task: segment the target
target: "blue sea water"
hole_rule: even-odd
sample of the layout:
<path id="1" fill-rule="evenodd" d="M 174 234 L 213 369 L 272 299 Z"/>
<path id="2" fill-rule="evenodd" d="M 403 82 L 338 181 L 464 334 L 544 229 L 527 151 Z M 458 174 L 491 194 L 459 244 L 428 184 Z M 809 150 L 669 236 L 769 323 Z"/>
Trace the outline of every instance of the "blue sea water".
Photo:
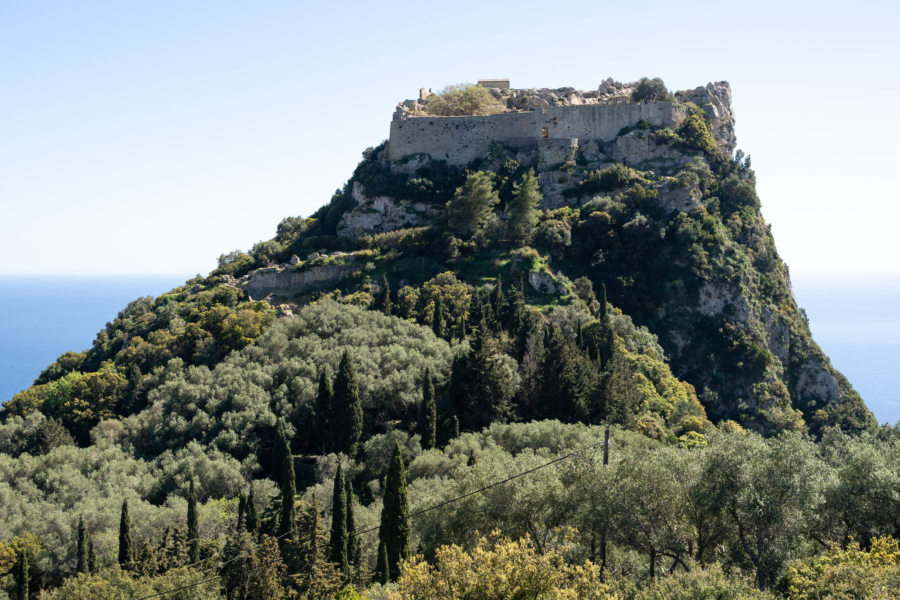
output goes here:
<path id="1" fill-rule="evenodd" d="M 0 401 L 4 401 L 31 384 L 43 369 L 64 351 L 90 348 L 97 332 L 130 301 L 142 296 L 161 294 L 184 282 L 188 275 L 161 276 L 0 277 Z M 794 291 L 799 304 L 807 311 L 814 337 L 837 368 L 843 372 L 859 392 L 880 422 L 900 423 L 900 279 L 871 278 L 852 281 L 794 277 Z"/>
<path id="2" fill-rule="evenodd" d="M 0 401 L 8 400 L 16 393 L 28 387 L 44 368 L 64 352 L 85 350 L 91 346 L 97 333 L 131 301 L 146 295 L 157 296 L 183 283 L 190 276 L 180 275 L 162 276 L 0 276 Z"/>

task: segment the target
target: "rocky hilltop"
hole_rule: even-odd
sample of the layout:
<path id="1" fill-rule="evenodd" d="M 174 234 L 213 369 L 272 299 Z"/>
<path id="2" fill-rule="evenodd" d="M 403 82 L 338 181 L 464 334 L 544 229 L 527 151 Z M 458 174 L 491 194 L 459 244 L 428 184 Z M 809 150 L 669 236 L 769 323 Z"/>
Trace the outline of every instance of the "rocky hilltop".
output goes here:
<path id="1" fill-rule="evenodd" d="M 429 112 L 438 98 L 423 90 L 419 99 L 400 102 L 386 142 L 368 149 L 346 185 L 310 218 L 290 217 L 280 223 L 275 236 L 250 250 L 221 256 L 217 270 L 167 295 L 133 304 L 105 329 L 88 352 L 64 354 L 33 386 L 4 405 L 5 414 L 24 414 L 38 406 L 70 419 L 52 391 L 74 373 L 89 373 L 119 390 L 115 406 L 82 419 L 73 430 L 85 440 L 102 415 L 140 413 L 167 376 L 158 369 L 213 365 L 257 339 L 275 319 L 291 318 L 313 301 L 329 298 L 427 325 L 448 343 L 484 345 L 487 326 L 508 376 L 506 396 L 516 399 L 496 418 L 614 419 L 654 437 L 703 431 L 702 423 L 736 423 L 767 433 L 804 429 L 815 436 L 831 425 L 858 432 L 876 424 L 859 396 L 813 341 L 805 315 L 793 298 L 789 274 L 760 211 L 750 159 L 737 150 L 730 86 L 724 81 L 647 98 L 636 84 L 606 80 L 594 91 L 492 88 L 474 90 L 492 107 L 488 114 L 436 115 Z M 575 344 L 581 366 L 572 368 L 570 409 L 542 413 L 538 391 L 549 374 L 536 372 L 534 355 L 546 345 Z M 376 431 L 384 418 L 406 419 L 407 413 L 372 415 Z"/>
<path id="2" fill-rule="evenodd" d="M 573 89 L 489 89 L 507 110 L 499 114 L 479 117 L 438 117 L 427 114 L 430 93 L 399 103 L 387 145 L 371 150 L 337 202 L 341 209 L 335 225 L 336 236 L 352 240 L 439 224 L 452 188 L 423 190 L 415 187 L 454 170 L 442 157 L 470 122 L 491 135 L 477 142 L 466 136 L 466 149 L 479 144 L 487 150 L 464 166 L 503 175 L 511 163 L 518 169 L 533 169 L 539 178 L 544 216 L 534 241 L 546 251 L 545 269 L 527 274 L 533 288 L 566 292 L 566 283 L 586 275 L 596 286 L 605 285 L 613 302 L 658 336 L 676 372 L 698 387 L 710 414 L 772 429 L 795 426 L 801 421 L 815 428 L 834 423 L 873 423 L 857 393 L 812 340 L 806 320 L 793 298 L 788 270 L 778 256 L 772 236 L 761 215 L 749 158 L 736 150 L 735 121 L 729 82 L 718 82 L 675 93 L 672 102 L 636 103 L 631 99 L 637 84 L 607 80 L 594 92 Z M 595 136 L 579 120 L 578 110 L 621 111 L 650 105 L 673 111 L 674 119 L 636 117 L 607 137 Z M 445 128 L 439 136 L 427 131 L 415 143 L 429 152 L 397 153 L 397 123 L 426 122 Z M 538 121 L 527 140 L 508 118 L 533 116 L 539 120 L 550 114 L 553 123 L 542 132 Z M 554 127 L 565 128 L 568 119 L 585 129 L 578 138 L 554 137 Z"/>

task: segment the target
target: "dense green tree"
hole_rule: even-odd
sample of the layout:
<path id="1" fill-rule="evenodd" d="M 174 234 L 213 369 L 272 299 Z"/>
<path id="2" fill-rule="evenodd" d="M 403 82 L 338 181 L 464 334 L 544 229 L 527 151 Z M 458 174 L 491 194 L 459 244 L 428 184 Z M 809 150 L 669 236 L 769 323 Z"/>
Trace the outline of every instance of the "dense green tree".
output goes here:
<path id="1" fill-rule="evenodd" d="M 193 479 L 189 487 L 187 514 L 187 524 L 189 548 L 189 559 L 192 564 L 199 563 L 200 557 L 199 522 L 197 508 L 197 497 Z"/>
<path id="2" fill-rule="evenodd" d="M 586 421 L 588 416 L 588 402 L 594 387 L 594 376 L 592 364 L 565 335 L 557 326 L 551 325 L 547 331 L 544 342 L 544 363 L 542 371 L 542 399 L 538 418 L 554 418 L 569 422 Z"/>
<path id="3" fill-rule="evenodd" d="M 78 526 L 77 552 L 76 559 L 76 573 L 84 573 L 88 572 L 88 553 L 86 528 L 83 517 L 84 516 L 80 516 Z"/>
<path id="4" fill-rule="evenodd" d="M 88 543 L 88 557 L 87 564 L 88 572 L 92 574 L 96 574 L 98 572 L 99 566 L 94 546 L 93 538 L 91 537 Z"/>
<path id="5" fill-rule="evenodd" d="M 637 103 L 644 102 L 670 102 L 674 101 L 674 97 L 668 89 L 662 79 L 658 78 L 651 79 L 643 76 L 640 80 L 637 86 L 632 93 L 632 100 Z"/>
<path id="6" fill-rule="evenodd" d="M 542 197 L 538 179 L 533 169 L 529 169 L 513 186 L 512 200 L 507 204 L 507 224 L 510 240 L 519 243 L 526 241 L 530 236 L 539 218 L 538 206 Z"/>
<path id="7" fill-rule="evenodd" d="M 247 497 L 242 491 L 238 498 L 238 513 L 236 523 L 236 531 L 246 530 Z"/>
<path id="8" fill-rule="evenodd" d="M 437 94 L 429 97 L 425 109 L 429 114 L 443 116 L 489 115 L 505 110 L 504 104 L 497 100 L 486 87 L 467 83 L 447 86 Z"/>
<path id="9" fill-rule="evenodd" d="M 120 519 L 119 530 L 118 561 L 119 565 L 124 569 L 131 569 L 134 559 L 134 553 L 131 528 L 131 524 L 128 509 L 128 503 L 126 498 L 122 504 Z"/>
<path id="10" fill-rule="evenodd" d="M 286 569 L 276 540 L 270 536 L 264 535 L 258 544 L 251 533 L 246 531 L 238 531 L 229 538 L 222 552 L 223 564 L 221 571 L 222 582 L 228 600 L 277 600 L 286 596 L 282 580 Z"/>
<path id="11" fill-rule="evenodd" d="M 334 409 L 333 433 L 335 441 L 335 450 L 343 453 L 352 458 L 356 457 L 362 432 L 363 422 L 363 414 L 356 376 L 348 351 L 344 350 L 334 382 L 333 404 Z"/>
<path id="12" fill-rule="evenodd" d="M 372 308 L 381 312 L 386 315 L 390 316 L 392 312 L 392 307 L 390 286 L 386 274 L 384 274 L 382 278 L 382 282 L 377 294 L 372 304 Z"/>
<path id="13" fill-rule="evenodd" d="M 449 388 L 449 395 L 456 413 L 460 418 L 460 425 L 467 430 L 477 430 L 497 421 L 507 421 L 512 415 L 512 406 L 511 401 L 518 385 L 518 376 L 514 359 L 503 353 L 496 339 L 491 336 L 483 320 L 469 352 L 456 358 L 453 363 Z"/>
<path id="14" fill-rule="evenodd" d="M 422 400 L 419 405 L 418 418 L 418 432 L 421 438 L 421 443 L 423 450 L 428 450 L 436 446 L 437 420 L 434 387 L 432 381 L 430 369 L 426 368 L 423 385 L 423 395 Z"/>
<path id="15" fill-rule="evenodd" d="M 360 563 L 362 554 L 361 538 L 356 531 L 355 506 L 355 501 L 351 481 L 348 480 L 346 485 L 347 515 L 346 524 L 348 536 L 348 561 L 351 566 L 357 569 L 357 573 L 362 565 Z"/>
<path id="16" fill-rule="evenodd" d="M 320 372 L 318 382 L 318 387 L 314 409 L 317 429 L 316 433 L 319 444 L 323 453 L 330 449 L 333 442 L 333 435 L 332 424 L 334 416 L 333 391 L 331 381 L 326 367 Z"/>
<path id="17" fill-rule="evenodd" d="M 280 510 L 278 530 L 279 537 L 291 534 L 295 527 L 296 515 L 295 501 L 296 491 L 296 485 L 293 456 L 284 433 L 283 424 L 279 424 L 279 431 L 277 445 L 278 454 L 283 457 L 281 461 L 281 487 Z"/>
<path id="18" fill-rule="evenodd" d="M 321 523 L 320 508 L 314 493 L 312 502 L 302 513 L 298 539 L 288 544 L 289 568 L 294 574 L 292 587 L 299 598 L 313 600 L 332 597 L 341 586 L 343 578 L 326 555 L 327 551 L 324 532 Z"/>
<path id="19" fill-rule="evenodd" d="M 407 484 L 405 473 L 405 468 L 399 443 L 396 443 L 387 474 L 379 534 L 379 539 L 386 549 L 389 574 L 392 580 L 398 576 L 400 562 L 410 556 L 410 527 L 408 516 Z"/>
<path id="20" fill-rule="evenodd" d="M 440 294 L 437 294 L 434 300 L 434 309 L 432 317 L 432 330 L 437 337 L 442 338 L 444 337 L 444 320 L 443 313 L 442 298 Z"/>
<path id="21" fill-rule="evenodd" d="M 492 214 L 494 208 L 499 201 L 499 194 L 494 188 L 493 177 L 491 173 L 483 171 L 469 173 L 464 184 L 455 191 L 453 198 L 447 205 L 447 216 L 451 230 L 456 234 L 465 238 L 470 238 L 482 228 Z"/>
<path id="22" fill-rule="evenodd" d="M 251 482 L 248 496 L 247 496 L 245 525 L 248 532 L 255 533 L 259 530 L 259 524 L 257 515 L 256 504 L 254 493 L 254 488 Z"/>
<path id="23" fill-rule="evenodd" d="M 382 541 L 380 541 L 378 547 L 376 558 L 375 570 L 373 575 L 374 581 L 384 585 L 390 581 L 390 574 L 388 554 L 386 544 Z"/>
<path id="24" fill-rule="evenodd" d="M 753 434 L 731 435 L 727 443 L 717 444 L 712 448 L 709 462 L 703 477 L 713 483 L 717 493 L 711 502 L 724 514 L 738 548 L 754 565 L 758 587 L 764 591 L 788 557 L 793 540 L 809 528 L 811 516 L 818 510 L 821 499 L 817 492 L 822 471 L 821 466 L 812 454 L 810 445 L 797 434 L 784 435 L 768 442 Z"/>
<path id="25" fill-rule="evenodd" d="M 331 533 L 329 548 L 329 560 L 336 565 L 345 579 L 349 577 L 347 510 L 348 500 L 347 501 L 343 470 L 340 463 L 338 463 L 333 485 Z"/>
<path id="26" fill-rule="evenodd" d="M 29 560 L 27 552 L 21 552 L 18 557 L 15 578 L 15 583 L 14 596 L 15 600 L 28 600 L 29 596 L 30 575 L 29 570 Z"/>

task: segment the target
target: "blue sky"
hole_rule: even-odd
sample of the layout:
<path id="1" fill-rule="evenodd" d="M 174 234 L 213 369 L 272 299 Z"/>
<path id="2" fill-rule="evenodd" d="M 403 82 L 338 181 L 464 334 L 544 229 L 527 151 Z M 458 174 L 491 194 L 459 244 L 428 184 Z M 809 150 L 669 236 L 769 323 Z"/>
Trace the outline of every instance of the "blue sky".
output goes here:
<path id="1" fill-rule="evenodd" d="M 753 2 L 466 2 L 442 3 L 336 2 L 53 2 L 4 0 L 0 12 L 0 273 L 206 273 L 219 254 L 270 238 L 283 216 L 311 214 L 349 177 L 363 149 L 385 140 L 394 106 L 419 90 L 488 77 L 510 77 L 514 86 L 595 88 L 608 75 L 623 81 L 659 75 L 675 90 L 727 79 L 733 87 L 739 146 L 753 156 L 765 218 L 772 224 L 779 250 L 796 275 L 846 277 L 889 273 L 900 277 L 899 197 L 893 175 L 900 156 L 900 43 L 896 34 L 900 13 L 897 2 Z"/>

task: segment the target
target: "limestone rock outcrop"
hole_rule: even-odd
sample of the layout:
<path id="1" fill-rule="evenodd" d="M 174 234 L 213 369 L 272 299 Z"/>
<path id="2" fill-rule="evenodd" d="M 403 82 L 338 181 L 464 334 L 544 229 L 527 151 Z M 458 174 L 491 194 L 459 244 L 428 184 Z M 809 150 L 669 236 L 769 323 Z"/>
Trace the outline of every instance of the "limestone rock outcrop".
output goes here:
<path id="1" fill-rule="evenodd" d="M 362 235 L 385 232 L 407 227 L 415 227 L 427 224 L 440 212 L 435 208 L 423 203 L 414 203 L 407 200 L 399 200 L 386 196 L 367 196 L 364 186 L 356 180 L 352 187 L 352 197 L 357 205 L 342 216 L 337 226 L 337 235 L 347 238 L 356 238 Z"/>

